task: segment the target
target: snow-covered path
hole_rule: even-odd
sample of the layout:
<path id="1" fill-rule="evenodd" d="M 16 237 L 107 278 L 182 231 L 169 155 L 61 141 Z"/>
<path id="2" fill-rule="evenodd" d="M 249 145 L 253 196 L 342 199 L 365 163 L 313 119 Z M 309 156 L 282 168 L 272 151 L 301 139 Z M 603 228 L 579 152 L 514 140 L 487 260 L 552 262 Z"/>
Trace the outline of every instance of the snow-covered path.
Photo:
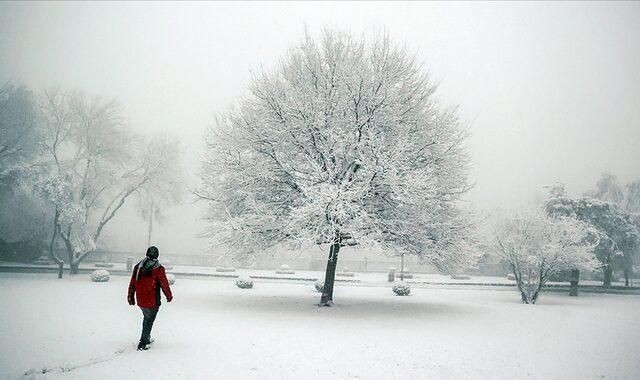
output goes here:
<path id="1" fill-rule="evenodd" d="M 543 294 L 538 305 L 523 305 L 514 291 L 414 289 L 411 297 L 397 297 L 386 287 L 355 287 L 338 283 L 335 295 L 338 305 L 333 308 L 316 308 L 319 296 L 310 284 L 257 282 L 253 290 L 240 290 L 230 281 L 179 278 L 174 287 L 175 301 L 162 307 L 154 328 L 155 344 L 148 352 L 134 351 L 141 320 L 139 309 L 126 305 L 126 278 L 114 276 L 109 283 L 91 283 L 86 275 L 58 280 L 52 275 L 0 274 L 0 378 L 35 378 L 120 379 L 137 377 L 167 379 L 233 378 L 242 379 L 322 378 L 361 379 L 405 378 L 412 379 L 441 378 L 640 378 L 640 296 L 584 294 L 577 298 L 556 294 Z"/>

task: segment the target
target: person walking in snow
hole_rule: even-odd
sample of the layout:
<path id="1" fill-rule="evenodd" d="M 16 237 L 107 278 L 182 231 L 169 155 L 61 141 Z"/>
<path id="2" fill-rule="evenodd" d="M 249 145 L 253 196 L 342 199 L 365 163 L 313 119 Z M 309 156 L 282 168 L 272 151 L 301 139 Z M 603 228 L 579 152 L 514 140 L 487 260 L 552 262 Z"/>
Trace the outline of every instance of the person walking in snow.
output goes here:
<path id="1" fill-rule="evenodd" d="M 169 283 L 166 276 L 165 269 L 158 261 L 159 252 L 157 247 L 151 245 L 146 252 L 146 257 L 142 260 L 134 267 L 128 290 L 128 303 L 131 305 L 136 305 L 136 299 L 138 305 L 142 311 L 143 315 L 142 334 L 138 346 L 138 350 L 146 350 L 152 341 L 150 334 L 161 303 L 160 298 L 160 291 L 161 289 L 169 303 L 173 298 Z"/>

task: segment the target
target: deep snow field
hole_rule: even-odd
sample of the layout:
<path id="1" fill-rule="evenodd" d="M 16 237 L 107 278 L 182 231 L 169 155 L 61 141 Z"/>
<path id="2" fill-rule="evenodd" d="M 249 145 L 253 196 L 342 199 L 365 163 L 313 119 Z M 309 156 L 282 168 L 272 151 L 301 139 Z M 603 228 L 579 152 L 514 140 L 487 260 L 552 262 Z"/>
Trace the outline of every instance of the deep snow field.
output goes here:
<path id="1" fill-rule="evenodd" d="M 314 305 L 320 299 L 311 283 L 256 281 L 252 290 L 239 290 L 231 279 L 178 279 L 173 288 L 175 300 L 168 305 L 164 300 L 152 334 L 157 339 L 149 351 L 135 351 L 141 323 L 141 311 L 126 304 L 127 277 L 113 276 L 108 283 L 91 283 L 87 274 L 57 280 L 53 274 L 0 274 L 0 378 L 148 379 L 431 379 L 435 378 L 492 379 L 535 378 L 543 379 L 640 378 L 640 296 L 633 295 L 583 294 L 577 298 L 558 293 L 543 293 L 537 305 L 522 305 L 514 289 L 481 290 L 414 287 L 410 297 L 395 297 L 388 286 L 354 286 L 337 283 L 334 296 L 337 305 L 332 308 L 319 308 Z"/>

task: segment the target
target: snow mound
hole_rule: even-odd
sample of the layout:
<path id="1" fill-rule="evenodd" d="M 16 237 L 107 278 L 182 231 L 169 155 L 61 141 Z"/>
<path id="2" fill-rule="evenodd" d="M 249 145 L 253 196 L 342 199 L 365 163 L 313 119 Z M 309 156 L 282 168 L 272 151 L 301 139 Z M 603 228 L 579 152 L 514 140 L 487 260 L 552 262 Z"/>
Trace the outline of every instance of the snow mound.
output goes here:
<path id="1" fill-rule="evenodd" d="M 411 290 L 409 284 L 402 282 L 400 282 L 392 287 L 393 292 L 397 295 L 400 296 L 407 296 L 409 295 Z"/>
<path id="2" fill-rule="evenodd" d="M 248 277 L 240 277 L 235 283 L 238 288 L 245 289 L 249 289 L 253 288 L 253 280 Z"/>
<path id="3" fill-rule="evenodd" d="M 109 281 L 110 277 L 110 273 L 107 270 L 101 269 L 97 270 L 95 270 L 91 275 L 91 281 L 96 282 L 105 282 Z"/>
<path id="4" fill-rule="evenodd" d="M 176 280 L 176 276 L 175 275 L 171 273 L 167 273 L 166 275 L 168 282 L 170 285 L 174 285 Z"/>
<path id="5" fill-rule="evenodd" d="M 283 264 L 276 270 L 276 274 L 295 274 L 295 271 L 290 269 L 289 265 Z"/>

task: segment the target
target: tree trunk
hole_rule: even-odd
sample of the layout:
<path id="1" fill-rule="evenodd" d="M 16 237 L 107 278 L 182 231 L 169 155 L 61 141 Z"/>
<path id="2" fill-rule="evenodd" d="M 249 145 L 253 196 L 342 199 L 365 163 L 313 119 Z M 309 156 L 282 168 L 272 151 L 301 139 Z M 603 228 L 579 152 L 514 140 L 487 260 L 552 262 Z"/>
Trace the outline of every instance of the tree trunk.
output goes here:
<path id="1" fill-rule="evenodd" d="M 53 232 L 51 240 L 49 246 L 49 256 L 57 263 L 59 268 L 58 271 L 58 279 L 63 279 L 63 267 L 64 263 L 61 259 L 56 256 L 54 252 L 55 242 L 57 235 L 57 226 L 59 219 L 59 213 L 57 207 L 56 208 L 53 226 Z"/>
<path id="2" fill-rule="evenodd" d="M 73 248 L 69 240 L 63 236 L 62 236 L 66 246 L 69 262 L 70 268 L 70 272 L 68 273 L 72 274 L 70 275 L 77 274 L 77 263 L 75 263 L 75 258 Z M 75 266 L 75 271 L 74 268 L 74 264 Z"/>
<path id="3" fill-rule="evenodd" d="M 403 281 L 404 281 L 404 253 L 402 253 L 401 256 L 401 263 L 400 280 Z"/>
<path id="4" fill-rule="evenodd" d="M 531 304 L 535 304 L 540 293 L 541 292 L 542 284 L 540 284 L 535 291 L 530 301 Z"/>
<path id="5" fill-rule="evenodd" d="M 339 237 L 338 237 L 331 246 L 328 259 L 324 285 L 320 303 L 319 306 L 333 306 L 333 291 L 339 250 L 340 250 Z"/>
<path id="6" fill-rule="evenodd" d="M 520 292 L 521 292 L 521 299 L 522 303 L 528 304 L 529 302 L 525 293 L 522 289 Z"/>
<path id="7" fill-rule="evenodd" d="M 569 296 L 578 296 L 578 290 L 580 271 L 577 269 L 572 269 L 571 272 L 570 285 L 570 289 Z"/>
<path id="8" fill-rule="evenodd" d="M 604 277 L 603 286 L 605 287 L 609 287 L 611 286 L 612 278 L 613 267 L 612 267 L 611 263 L 609 263 L 605 265 L 603 269 L 604 273 Z"/>
<path id="9" fill-rule="evenodd" d="M 631 285 L 630 283 L 630 279 L 632 275 L 633 269 L 633 257 L 631 254 L 631 250 L 624 255 L 623 260 L 623 270 L 625 281 L 625 286 L 627 287 Z"/>
<path id="10" fill-rule="evenodd" d="M 79 262 L 75 262 L 77 263 L 70 263 L 70 274 L 74 275 L 77 274 L 78 274 L 79 264 Z"/>
<path id="11" fill-rule="evenodd" d="M 625 287 L 626 287 L 630 286 L 629 281 L 630 276 L 630 272 L 629 268 L 625 265 L 624 272 L 625 283 Z"/>

